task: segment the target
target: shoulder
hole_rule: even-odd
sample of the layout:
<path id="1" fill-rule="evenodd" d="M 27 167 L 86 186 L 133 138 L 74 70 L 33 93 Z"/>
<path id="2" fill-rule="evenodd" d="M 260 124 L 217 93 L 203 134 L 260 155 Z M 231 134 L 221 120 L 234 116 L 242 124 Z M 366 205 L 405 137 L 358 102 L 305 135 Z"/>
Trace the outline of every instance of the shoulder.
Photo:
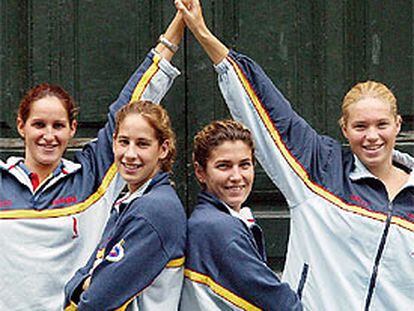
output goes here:
<path id="1" fill-rule="evenodd" d="M 239 237 L 245 234 L 247 229 L 240 220 L 218 209 L 214 206 L 209 204 L 203 204 L 201 205 L 197 205 L 193 213 L 188 221 L 188 233 L 190 238 L 203 240 L 207 242 L 209 241 L 215 243 L 219 241 L 226 244 Z M 220 240 L 216 238 L 220 236 Z"/>
<path id="2" fill-rule="evenodd" d="M 164 213 L 169 214 L 184 211 L 184 208 L 179 198 L 175 189 L 170 185 L 162 185 L 152 189 L 146 193 L 140 198 L 134 201 L 140 204 L 143 213 L 150 213 L 148 214 L 157 213 Z"/>
<path id="3" fill-rule="evenodd" d="M 178 213 L 179 214 L 184 213 L 184 208 L 175 190 L 170 186 L 164 186 L 152 189 L 147 193 L 140 197 L 132 201 L 129 208 L 131 214 L 151 219 L 165 216 L 170 217 Z"/>
<path id="4" fill-rule="evenodd" d="M 128 208 L 128 216 L 134 218 L 142 218 L 156 231 L 161 235 L 166 237 L 171 234 L 182 235 L 182 232 L 186 231 L 186 222 L 187 222 L 184 208 L 175 190 L 170 186 L 166 185 L 152 189 L 147 193 L 131 202 Z"/>

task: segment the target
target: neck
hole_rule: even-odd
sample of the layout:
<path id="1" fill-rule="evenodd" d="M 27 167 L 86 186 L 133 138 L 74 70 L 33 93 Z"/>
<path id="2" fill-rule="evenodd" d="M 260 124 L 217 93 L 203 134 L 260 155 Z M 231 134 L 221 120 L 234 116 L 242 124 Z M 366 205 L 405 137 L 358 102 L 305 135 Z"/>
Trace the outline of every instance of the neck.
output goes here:
<path id="1" fill-rule="evenodd" d="M 29 171 L 36 174 L 37 174 L 39 178 L 39 182 L 41 183 L 55 170 L 57 166 L 55 167 L 48 166 L 34 165 L 26 161 L 24 162 Z"/>
<path id="2" fill-rule="evenodd" d="M 241 207 L 242 206 L 236 206 L 232 207 L 229 207 L 238 213 L 240 213 Z"/>
<path id="3" fill-rule="evenodd" d="M 394 167 L 391 162 L 389 165 L 376 167 L 374 168 L 370 168 L 370 171 L 373 175 L 382 180 L 384 180 L 388 178 L 393 174 L 395 167 Z"/>
<path id="4" fill-rule="evenodd" d="M 409 174 L 408 174 L 402 170 L 396 167 L 391 165 L 387 170 L 383 170 L 380 175 L 376 175 L 384 184 L 387 190 L 389 200 L 392 201 L 395 197 L 401 190 L 408 180 L 409 176 Z"/>

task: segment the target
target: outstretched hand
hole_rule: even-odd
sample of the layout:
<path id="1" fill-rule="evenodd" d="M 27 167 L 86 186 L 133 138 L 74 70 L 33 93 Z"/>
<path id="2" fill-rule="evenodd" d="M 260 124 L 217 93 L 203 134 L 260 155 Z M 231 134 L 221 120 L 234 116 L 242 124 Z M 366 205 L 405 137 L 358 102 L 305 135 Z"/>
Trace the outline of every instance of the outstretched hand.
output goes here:
<path id="1" fill-rule="evenodd" d="M 211 60 L 214 64 L 218 64 L 220 62 L 226 57 L 229 52 L 229 50 L 207 27 L 202 13 L 202 9 L 199 0 L 176 0 L 174 2 L 178 12 L 177 14 L 181 14 L 182 19 L 186 25 L 190 30 L 208 55 Z"/>
<path id="2" fill-rule="evenodd" d="M 174 2 L 177 10 L 182 14 L 182 17 L 186 25 L 193 33 L 195 35 L 199 33 L 204 30 L 207 30 L 202 12 L 202 9 L 199 0 L 175 0 Z"/>

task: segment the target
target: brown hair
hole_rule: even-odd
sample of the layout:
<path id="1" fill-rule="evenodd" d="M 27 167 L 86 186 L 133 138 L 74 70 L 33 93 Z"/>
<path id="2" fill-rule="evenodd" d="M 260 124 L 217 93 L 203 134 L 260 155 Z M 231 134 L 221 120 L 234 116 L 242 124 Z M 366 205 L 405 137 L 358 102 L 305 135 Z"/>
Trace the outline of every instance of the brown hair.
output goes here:
<path id="1" fill-rule="evenodd" d="M 46 83 L 42 83 L 34 87 L 27 92 L 21 101 L 19 105 L 18 112 L 18 117 L 25 123 L 29 117 L 32 104 L 36 101 L 49 96 L 58 98 L 67 112 L 70 125 L 76 119 L 79 110 L 71 96 L 60 86 Z"/>
<path id="2" fill-rule="evenodd" d="M 376 98 L 381 100 L 390 105 L 391 111 L 396 119 L 398 115 L 397 101 L 394 95 L 388 87 L 383 84 L 379 82 L 371 81 L 365 81 L 357 84 L 351 88 L 345 96 L 343 100 L 342 107 L 342 115 L 338 121 L 339 125 L 343 128 L 345 126 L 349 115 L 349 109 L 351 105 L 362 99 L 369 98 Z"/>
<path id="3" fill-rule="evenodd" d="M 254 162 L 254 150 L 255 148 L 252 135 L 249 129 L 239 122 L 232 120 L 217 120 L 219 121 L 214 121 L 207 125 L 195 135 L 193 143 L 193 161 L 198 163 L 203 169 L 206 169 L 206 165 L 212 150 L 227 141 L 241 141 L 245 143 L 249 146 L 252 152 L 252 159 Z"/>
<path id="4" fill-rule="evenodd" d="M 149 101 L 137 101 L 135 102 L 131 102 L 120 109 L 116 115 L 116 121 L 114 133 L 114 137 L 117 137 L 120 125 L 129 114 L 138 114 L 145 118 L 147 121 L 156 132 L 156 137 L 160 145 L 167 140 L 169 141 L 169 148 L 167 156 L 161 160 L 161 169 L 166 172 L 171 172 L 176 156 L 176 141 L 175 134 L 171 126 L 171 122 L 167 112 L 162 106 L 153 103 Z"/>

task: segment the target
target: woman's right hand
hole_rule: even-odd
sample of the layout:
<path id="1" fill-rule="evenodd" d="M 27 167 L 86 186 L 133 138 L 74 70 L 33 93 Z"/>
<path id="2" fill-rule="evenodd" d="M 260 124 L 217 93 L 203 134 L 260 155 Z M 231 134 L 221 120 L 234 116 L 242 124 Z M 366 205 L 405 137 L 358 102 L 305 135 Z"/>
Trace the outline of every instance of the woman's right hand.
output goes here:
<path id="1" fill-rule="evenodd" d="M 202 13 L 202 9 L 199 0 L 175 0 L 175 5 L 179 14 L 181 14 L 184 21 L 186 25 L 191 31 L 200 44 L 208 55 L 211 60 L 214 64 L 218 64 L 226 57 L 229 52 L 229 50 L 207 27 Z"/>
<path id="2" fill-rule="evenodd" d="M 187 26 L 196 37 L 200 32 L 208 30 L 207 29 L 202 12 L 202 9 L 199 0 L 175 0 L 174 2 L 177 9 L 182 15 L 183 19 Z"/>

